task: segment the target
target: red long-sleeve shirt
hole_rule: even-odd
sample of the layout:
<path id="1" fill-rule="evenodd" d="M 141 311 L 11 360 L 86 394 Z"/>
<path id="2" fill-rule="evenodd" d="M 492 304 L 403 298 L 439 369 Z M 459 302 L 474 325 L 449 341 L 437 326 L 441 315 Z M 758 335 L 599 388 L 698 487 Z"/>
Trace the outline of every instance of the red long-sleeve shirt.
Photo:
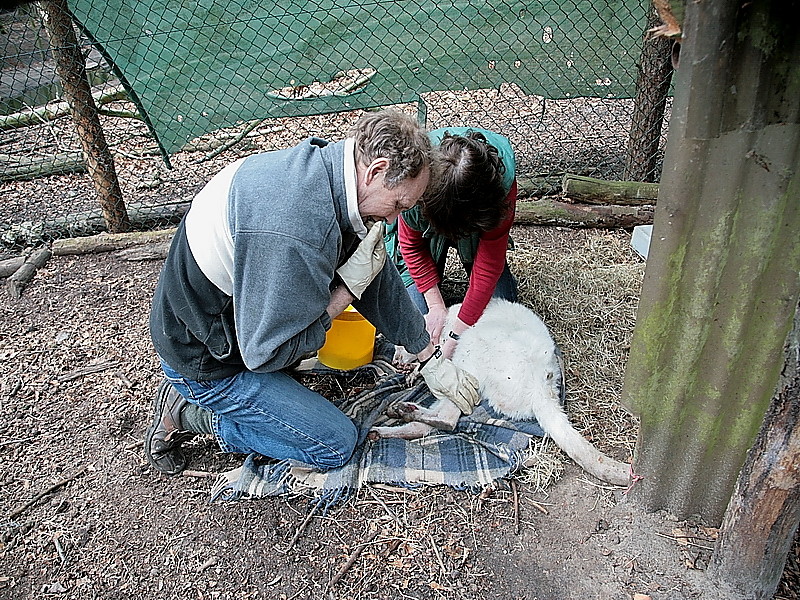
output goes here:
<path id="1" fill-rule="evenodd" d="M 467 292 L 458 316 L 466 325 L 471 326 L 479 319 L 493 294 L 498 280 L 505 266 L 509 233 L 514 220 L 517 195 L 517 185 L 515 180 L 507 197 L 508 215 L 497 227 L 481 235 L 471 272 Z M 418 290 L 424 293 L 442 281 L 438 272 L 428 244 L 421 231 L 414 229 L 406 224 L 401 215 L 398 221 L 399 244 L 403 259 Z"/>

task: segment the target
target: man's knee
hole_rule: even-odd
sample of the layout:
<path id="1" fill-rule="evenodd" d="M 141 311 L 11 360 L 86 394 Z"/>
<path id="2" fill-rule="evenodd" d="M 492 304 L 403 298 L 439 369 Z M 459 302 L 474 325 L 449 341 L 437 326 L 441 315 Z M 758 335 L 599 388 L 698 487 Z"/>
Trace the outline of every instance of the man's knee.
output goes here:
<path id="1" fill-rule="evenodd" d="M 358 439 L 358 431 L 351 421 L 336 431 L 331 433 L 324 446 L 317 449 L 317 451 L 312 453 L 313 465 L 318 468 L 325 470 L 340 467 L 347 463 L 352 456 Z"/>

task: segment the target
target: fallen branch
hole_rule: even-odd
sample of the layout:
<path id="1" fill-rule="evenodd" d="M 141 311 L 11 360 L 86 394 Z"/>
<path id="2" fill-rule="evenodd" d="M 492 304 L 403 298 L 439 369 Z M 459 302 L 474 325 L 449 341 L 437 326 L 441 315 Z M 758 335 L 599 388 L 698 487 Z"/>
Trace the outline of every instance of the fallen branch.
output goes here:
<path id="1" fill-rule="evenodd" d="M 0 181 L 23 180 L 53 175 L 86 172 L 85 160 L 82 152 L 66 152 L 49 156 L 39 157 L 14 157 L 0 153 Z"/>
<path id="2" fill-rule="evenodd" d="M 30 500 L 20 507 L 12 511 L 9 515 L 8 519 L 14 519 L 31 507 L 36 504 L 39 500 L 62 487 L 75 479 L 84 473 L 88 467 L 84 466 L 70 476 L 59 481 L 35 496 Z"/>
<path id="3" fill-rule="evenodd" d="M 278 550 L 286 555 L 294 546 L 299 539 L 303 532 L 304 532 L 313 516 L 317 513 L 317 510 L 320 504 L 316 504 L 311 510 L 295 533 L 292 539 L 289 544 L 285 550 Z"/>
<path id="4" fill-rule="evenodd" d="M 264 122 L 266 119 L 252 121 L 237 135 L 231 140 L 223 144 L 202 158 L 193 162 L 196 164 L 201 163 L 212 159 L 237 144 L 249 134 L 254 129 Z"/>
<path id="5" fill-rule="evenodd" d="M 155 260 L 161 260 L 166 259 L 171 243 L 168 241 L 157 243 L 150 243 L 140 246 L 118 251 L 114 253 L 115 258 L 122 260 L 133 262 L 137 262 Z"/>
<path id="6" fill-rule="evenodd" d="M 357 546 L 347 561 L 337 572 L 330 581 L 327 587 L 329 589 L 336 585 L 352 566 L 359 557 L 365 548 L 375 540 L 379 533 L 379 530 L 375 530 L 369 537 L 369 538 Z"/>
<path id="7" fill-rule="evenodd" d="M 121 364 L 117 361 L 108 361 L 99 363 L 71 371 L 58 377 L 56 381 L 65 382 L 80 378 L 85 375 L 104 371 L 105 370 L 116 367 Z"/>
<path id="8" fill-rule="evenodd" d="M 25 259 L 22 265 L 7 279 L 6 288 L 9 294 L 15 299 L 19 299 L 25 286 L 31 281 L 38 269 L 45 265 L 52 255 L 51 249 L 44 247 L 38 249 Z"/>

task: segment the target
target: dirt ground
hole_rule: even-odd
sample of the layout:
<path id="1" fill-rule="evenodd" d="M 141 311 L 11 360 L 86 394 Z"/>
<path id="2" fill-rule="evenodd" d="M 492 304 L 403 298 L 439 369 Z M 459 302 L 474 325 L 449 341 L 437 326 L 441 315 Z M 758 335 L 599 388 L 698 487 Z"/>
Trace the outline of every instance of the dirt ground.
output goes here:
<path id="1" fill-rule="evenodd" d="M 568 461 L 558 481 L 542 490 L 524 477 L 486 497 L 437 486 L 415 492 L 368 487 L 345 505 L 306 521 L 308 507 L 306 498 L 272 498 L 210 504 L 211 475 L 239 464 L 241 457 L 220 455 L 211 440 L 201 439 L 191 447 L 193 476 L 168 478 L 155 473 L 143 459 L 141 439 L 150 417 L 150 401 L 160 375 L 147 332 L 148 307 L 161 262 L 125 262 L 109 254 L 52 258 L 17 301 L 0 294 L 0 458 L 0 599 L 73 598 L 233 599 L 390 598 L 628 599 L 649 597 L 655 600 L 719 597 L 703 576 L 715 532 L 661 514 L 644 514 L 618 489 L 597 483 Z M 564 245 L 580 248 L 589 234 L 545 228 L 516 229 L 517 247 L 538 252 L 565 252 Z M 795 585 L 785 582 L 776 598 L 798 598 Z"/>

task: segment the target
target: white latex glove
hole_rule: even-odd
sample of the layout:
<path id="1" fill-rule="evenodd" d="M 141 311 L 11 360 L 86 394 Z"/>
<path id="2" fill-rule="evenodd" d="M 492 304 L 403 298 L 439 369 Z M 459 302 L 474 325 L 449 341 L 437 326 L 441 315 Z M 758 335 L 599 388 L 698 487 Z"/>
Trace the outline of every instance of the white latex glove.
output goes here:
<path id="1" fill-rule="evenodd" d="M 445 358 L 438 347 L 435 352 L 422 368 L 420 372 L 433 395 L 439 399 L 447 399 L 454 403 L 463 414 L 471 414 L 475 405 L 479 400 L 478 381 L 470 373 L 458 367 L 451 361 Z"/>
<path id="2" fill-rule="evenodd" d="M 386 252 L 384 241 L 385 223 L 381 221 L 374 224 L 346 263 L 336 271 L 348 289 L 356 298 L 360 299 L 364 291 L 383 268 L 386 260 Z"/>

